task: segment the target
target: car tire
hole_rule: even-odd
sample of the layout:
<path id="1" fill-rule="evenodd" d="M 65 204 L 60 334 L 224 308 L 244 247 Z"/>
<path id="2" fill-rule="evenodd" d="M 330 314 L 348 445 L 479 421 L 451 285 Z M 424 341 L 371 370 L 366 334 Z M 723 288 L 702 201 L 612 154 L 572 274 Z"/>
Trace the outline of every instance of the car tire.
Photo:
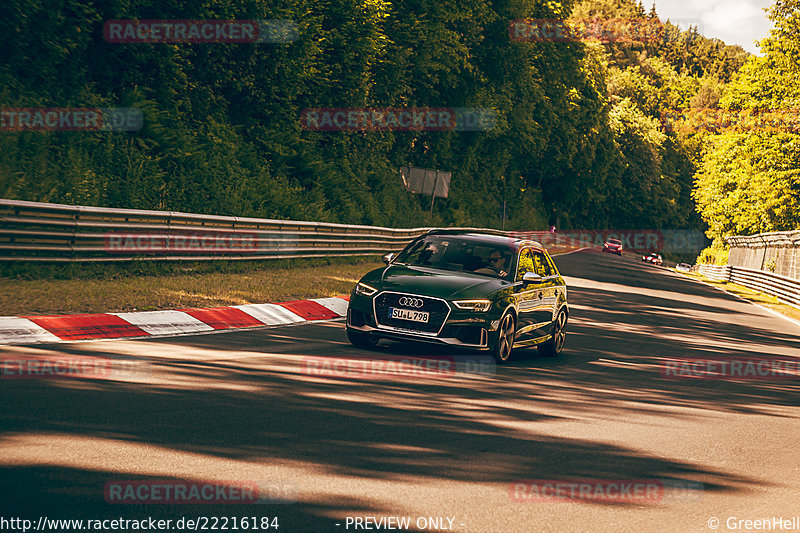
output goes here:
<path id="1" fill-rule="evenodd" d="M 355 330 L 348 327 L 346 329 L 348 340 L 355 346 L 363 348 L 371 349 L 376 347 L 378 343 L 378 339 L 375 338 L 366 333 Z"/>
<path id="2" fill-rule="evenodd" d="M 506 362 L 510 359 L 516 332 L 516 322 L 513 313 L 507 312 L 500 320 L 496 335 L 491 336 L 490 349 L 497 363 L 501 364 Z"/>
<path id="3" fill-rule="evenodd" d="M 556 319 L 553 323 L 552 335 L 551 339 L 544 343 L 537 346 L 539 353 L 544 356 L 551 357 L 556 357 L 562 352 L 565 340 L 567 321 L 568 316 L 566 312 L 562 310 L 559 313 Z"/>

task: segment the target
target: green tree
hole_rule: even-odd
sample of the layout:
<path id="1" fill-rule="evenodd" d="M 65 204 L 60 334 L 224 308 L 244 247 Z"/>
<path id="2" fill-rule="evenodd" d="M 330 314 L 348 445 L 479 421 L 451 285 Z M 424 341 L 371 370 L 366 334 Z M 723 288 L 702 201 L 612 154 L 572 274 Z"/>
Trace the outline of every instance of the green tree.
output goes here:
<path id="1" fill-rule="evenodd" d="M 742 132 L 730 131 L 709 139 L 694 193 L 700 213 L 709 226 L 708 236 L 715 238 L 736 234 L 751 234 L 766 231 L 788 230 L 800 227 L 800 136 L 793 119 L 800 95 L 796 81 L 800 76 L 800 31 L 796 28 L 800 17 L 800 2 L 779 0 L 770 8 L 770 16 L 776 27 L 761 44 L 764 55 L 751 57 L 731 83 L 726 87 L 719 105 L 731 115 L 744 111 L 748 113 L 770 113 L 782 119 L 777 128 L 765 128 L 763 124 Z"/>

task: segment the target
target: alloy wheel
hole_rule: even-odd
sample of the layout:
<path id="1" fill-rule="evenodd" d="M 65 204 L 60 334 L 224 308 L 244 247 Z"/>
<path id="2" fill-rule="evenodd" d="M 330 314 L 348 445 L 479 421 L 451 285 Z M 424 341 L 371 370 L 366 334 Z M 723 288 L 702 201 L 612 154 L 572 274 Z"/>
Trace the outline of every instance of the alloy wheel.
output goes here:
<path id="1" fill-rule="evenodd" d="M 502 361 L 507 361 L 510 356 L 513 346 L 515 335 L 515 326 L 513 317 L 510 313 L 505 315 L 498 329 L 498 336 L 497 357 Z"/>
<path id="2" fill-rule="evenodd" d="M 554 327 L 553 336 L 553 342 L 555 351 L 559 353 L 562 351 L 565 340 L 566 334 L 566 319 L 567 321 L 566 313 L 561 312 L 558 316 Z"/>

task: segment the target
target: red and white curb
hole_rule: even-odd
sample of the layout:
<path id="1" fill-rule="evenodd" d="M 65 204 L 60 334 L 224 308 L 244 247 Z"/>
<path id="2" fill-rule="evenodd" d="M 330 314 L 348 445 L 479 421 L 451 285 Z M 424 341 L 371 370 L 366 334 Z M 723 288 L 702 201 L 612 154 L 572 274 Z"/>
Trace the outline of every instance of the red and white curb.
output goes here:
<path id="1" fill-rule="evenodd" d="M 269 304 L 255 304 L 208 308 L 196 308 L 160 311 L 43 316 L 0 317 L 0 344 L 24 344 L 101 339 L 108 339 L 179 335 L 208 332 L 218 330 L 294 324 L 303 322 L 334 319 L 346 316 L 348 298 L 330 297 Z"/>
<path id="2" fill-rule="evenodd" d="M 47 343 L 99 339 L 113 339 L 155 336 L 172 336 L 231 329 L 295 324 L 304 322 L 335 319 L 345 317 L 348 305 L 348 297 L 330 297 L 269 304 L 255 304 L 208 308 L 196 308 L 160 311 L 42 316 L 0 317 L 0 345 Z M 590 249 L 586 247 L 552 255 L 563 255 Z"/>

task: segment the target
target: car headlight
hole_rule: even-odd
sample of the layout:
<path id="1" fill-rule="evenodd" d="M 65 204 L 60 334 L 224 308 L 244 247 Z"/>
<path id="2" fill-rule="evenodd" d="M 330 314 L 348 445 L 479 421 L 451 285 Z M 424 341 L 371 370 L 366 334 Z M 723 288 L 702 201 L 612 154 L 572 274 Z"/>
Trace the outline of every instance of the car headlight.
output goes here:
<path id="1" fill-rule="evenodd" d="M 370 286 L 362 282 L 358 282 L 355 288 L 355 293 L 359 295 L 366 296 L 368 297 L 374 295 L 377 291 L 377 289 Z"/>
<path id="2" fill-rule="evenodd" d="M 491 306 L 491 300 L 461 300 L 459 301 L 453 301 L 453 304 L 459 309 L 463 310 L 467 310 L 479 312 L 485 312 L 489 310 Z"/>

